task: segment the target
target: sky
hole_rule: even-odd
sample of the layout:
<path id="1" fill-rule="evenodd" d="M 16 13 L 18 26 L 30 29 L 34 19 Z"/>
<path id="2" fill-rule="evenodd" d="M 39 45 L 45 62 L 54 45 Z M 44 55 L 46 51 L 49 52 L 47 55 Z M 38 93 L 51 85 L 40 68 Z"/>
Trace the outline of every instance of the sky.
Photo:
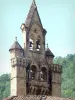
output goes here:
<path id="1" fill-rule="evenodd" d="M 65 57 L 68 54 L 74 54 L 75 52 L 75 18 L 75 0 L 36 0 L 36 5 L 37 3 L 38 10 L 43 26 L 47 31 L 46 38 L 46 43 L 47 45 L 47 42 L 49 47 L 56 57 L 59 56 Z M 23 44 L 22 33 L 20 29 L 21 24 L 24 23 L 30 8 L 32 1 L 33 0 L 0 0 L 0 75 L 4 73 L 9 73 L 10 71 L 11 66 L 10 61 L 10 55 L 9 50 L 11 46 L 14 42 L 15 41 L 15 37 L 17 37 L 18 42 L 20 43 L 23 48 Z"/>

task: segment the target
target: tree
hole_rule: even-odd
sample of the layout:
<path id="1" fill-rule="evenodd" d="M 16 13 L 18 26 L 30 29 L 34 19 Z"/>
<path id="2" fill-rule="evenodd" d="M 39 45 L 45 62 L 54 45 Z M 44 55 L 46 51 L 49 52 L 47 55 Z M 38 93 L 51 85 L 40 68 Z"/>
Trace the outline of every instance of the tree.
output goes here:
<path id="1" fill-rule="evenodd" d="M 63 66 L 62 69 L 63 72 L 61 77 L 62 79 L 61 89 L 61 93 L 62 97 L 71 97 L 71 98 L 75 97 L 75 54 L 71 55 L 73 54 L 68 54 L 66 57 L 62 58 L 63 57 L 58 57 L 54 59 L 54 63 L 57 63 Z"/>
<path id="2" fill-rule="evenodd" d="M 0 76 L 0 100 L 3 100 L 4 97 L 8 97 L 10 94 L 10 84 L 9 86 L 10 82 L 10 74 L 4 74 Z"/>

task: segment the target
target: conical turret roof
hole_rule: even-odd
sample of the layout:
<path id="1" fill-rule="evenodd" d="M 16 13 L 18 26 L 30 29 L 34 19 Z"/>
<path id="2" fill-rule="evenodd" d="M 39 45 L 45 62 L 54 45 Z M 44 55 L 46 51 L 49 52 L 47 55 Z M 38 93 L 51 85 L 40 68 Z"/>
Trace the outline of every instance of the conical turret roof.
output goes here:
<path id="1" fill-rule="evenodd" d="M 19 43 L 18 44 L 17 37 L 15 41 L 13 44 L 9 50 L 9 51 L 14 50 L 23 50 L 23 49 Z"/>
<path id="2" fill-rule="evenodd" d="M 50 56 L 54 57 L 54 55 L 48 47 L 47 50 L 45 52 L 45 56 Z"/>

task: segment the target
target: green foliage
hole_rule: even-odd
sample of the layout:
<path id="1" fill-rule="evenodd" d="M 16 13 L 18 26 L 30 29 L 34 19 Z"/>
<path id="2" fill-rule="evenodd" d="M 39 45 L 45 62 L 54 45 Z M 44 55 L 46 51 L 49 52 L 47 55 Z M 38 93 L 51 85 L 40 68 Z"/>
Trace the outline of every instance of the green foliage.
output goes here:
<path id="1" fill-rule="evenodd" d="M 75 54 L 71 55 L 73 54 L 71 54 L 67 55 L 67 56 L 63 58 L 61 57 L 57 57 L 54 59 L 54 63 L 62 65 L 62 72 L 63 70 L 61 78 L 62 79 L 61 88 L 61 93 L 62 97 L 69 97 L 70 98 L 75 97 Z M 1 98 L 5 98 L 9 96 L 10 94 L 10 75 L 8 74 L 4 74 L 0 76 L 0 100 L 4 100 Z"/>
<path id="2" fill-rule="evenodd" d="M 8 74 L 4 74 L 0 76 L 0 100 L 4 100 L 2 99 L 5 98 L 9 96 L 10 94 L 10 75 Z"/>
<path id="3" fill-rule="evenodd" d="M 62 72 L 63 70 L 62 74 L 61 79 L 62 77 L 61 91 L 62 98 L 63 97 L 67 97 L 71 98 L 75 97 L 75 54 L 71 55 L 73 54 L 70 54 L 65 57 L 63 59 L 62 57 L 58 57 L 54 59 L 54 63 L 58 63 L 58 64 L 62 65 Z"/>

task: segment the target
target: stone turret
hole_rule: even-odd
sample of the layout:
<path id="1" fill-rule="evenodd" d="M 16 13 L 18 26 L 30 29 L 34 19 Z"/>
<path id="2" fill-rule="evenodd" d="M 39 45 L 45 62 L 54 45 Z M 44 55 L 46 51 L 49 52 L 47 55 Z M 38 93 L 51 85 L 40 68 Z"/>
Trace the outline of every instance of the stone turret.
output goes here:
<path id="1" fill-rule="evenodd" d="M 17 40 L 17 36 L 15 39 L 15 41 L 9 50 L 11 55 L 11 58 L 18 57 L 23 57 L 24 56 L 24 52 L 22 47 L 20 45 Z"/>
<path id="2" fill-rule="evenodd" d="M 47 50 L 45 52 L 45 58 L 48 64 L 53 64 L 53 61 L 54 55 L 48 47 Z"/>
<path id="3" fill-rule="evenodd" d="M 24 95 L 25 97 L 26 93 L 26 89 L 25 82 L 26 81 L 25 78 L 26 74 L 25 65 L 25 59 L 23 58 L 24 56 L 24 52 L 22 48 L 18 42 L 17 39 L 16 39 L 14 43 L 9 50 L 10 51 L 11 59 L 11 96 Z"/>

